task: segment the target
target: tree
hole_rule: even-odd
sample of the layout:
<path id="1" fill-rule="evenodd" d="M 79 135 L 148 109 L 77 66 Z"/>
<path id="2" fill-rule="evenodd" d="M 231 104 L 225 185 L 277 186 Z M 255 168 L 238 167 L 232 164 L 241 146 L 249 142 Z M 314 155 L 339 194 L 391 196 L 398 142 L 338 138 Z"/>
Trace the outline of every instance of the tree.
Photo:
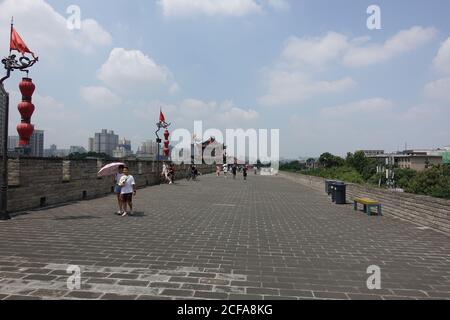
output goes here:
<path id="1" fill-rule="evenodd" d="M 378 160 L 366 157 L 364 151 L 358 151 L 354 153 L 356 154 L 348 153 L 346 159 L 346 164 L 351 167 L 355 168 L 357 172 L 361 175 L 364 180 L 367 181 L 376 174 L 377 161 Z"/>
<path id="2" fill-rule="evenodd" d="M 291 162 L 282 164 L 280 167 L 281 170 L 290 171 L 298 171 L 304 169 L 304 165 L 303 165 L 298 161 L 293 161 Z"/>
<path id="3" fill-rule="evenodd" d="M 450 177 L 448 174 L 449 169 L 441 165 L 436 166 L 432 166 L 431 168 L 421 172 L 417 173 L 416 177 L 407 185 L 406 190 L 408 192 L 418 194 L 427 195 L 435 197 L 444 198 L 450 199 Z"/>
<path id="4" fill-rule="evenodd" d="M 344 165 L 345 161 L 341 158 L 330 153 L 326 152 L 327 153 L 322 154 L 319 159 L 319 163 L 324 167 L 327 168 L 338 167 Z"/>
<path id="5" fill-rule="evenodd" d="M 406 189 L 409 185 L 415 178 L 417 176 L 417 172 L 415 170 L 409 169 L 396 168 L 394 169 L 395 179 L 396 185 L 400 188 Z"/>

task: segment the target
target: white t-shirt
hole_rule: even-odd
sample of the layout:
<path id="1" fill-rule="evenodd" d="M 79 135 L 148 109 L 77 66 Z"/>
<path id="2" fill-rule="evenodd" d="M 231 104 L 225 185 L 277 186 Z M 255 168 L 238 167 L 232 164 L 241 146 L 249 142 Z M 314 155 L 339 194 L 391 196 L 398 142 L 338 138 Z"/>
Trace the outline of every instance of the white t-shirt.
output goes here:
<path id="1" fill-rule="evenodd" d="M 135 181 L 133 176 L 129 175 L 127 176 L 122 176 L 120 181 L 118 185 L 122 185 L 121 190 L 121 194 L 126 194 L 133 193 L 133 186 L 135 185 Z"/>

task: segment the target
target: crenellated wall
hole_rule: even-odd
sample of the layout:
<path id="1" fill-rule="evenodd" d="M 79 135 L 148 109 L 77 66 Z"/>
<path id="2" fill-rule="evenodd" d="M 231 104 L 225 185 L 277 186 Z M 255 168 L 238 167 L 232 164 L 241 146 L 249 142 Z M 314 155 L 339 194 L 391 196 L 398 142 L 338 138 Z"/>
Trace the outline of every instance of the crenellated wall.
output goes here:
<path id="1" fill-rule="evenodd" d="M 435 198 L 432 197 L 392 191 L 373 187 L 349 183 L 347 186 L 347 201 L 351 202 L 353 198 L 360 197 L 368 197 L 381 202 L 383 207 L 383 214 L 388 215 L 405 220 L 443 232 L 450 235 L 450 200 Z M 318 191 L 325 193 L 324 179 L 322 178 L 292 173 L 283 172 L 279 174 L 288 179 L 309 187 Z"/>
<path id="2" fill-rule="evenodd" d="M 112 177 L 97 178 L 97 173 L 103 166 L 111 162 L 99 160 L 70 160 L 43 158 L 21 158 L 19 159 L 9 159 L 8 166 L 8 181 L 9 185 L 8 196 L 8 211 L 15 212 L 33 209 L 45 206 L 62 204 L 68 202 L 105 196 L 113 192 L 114 183 Z M 135 177 L 138 188 L 154 185 L 158 182 L 157 161 L 126 161 L 131 174 Z M 188 167 L 187 165 L 176 166 L 176 179 L 185 177 Z M 204 174 L 215 172 L 215 166 L 197 165 L 198 169 Z"/>

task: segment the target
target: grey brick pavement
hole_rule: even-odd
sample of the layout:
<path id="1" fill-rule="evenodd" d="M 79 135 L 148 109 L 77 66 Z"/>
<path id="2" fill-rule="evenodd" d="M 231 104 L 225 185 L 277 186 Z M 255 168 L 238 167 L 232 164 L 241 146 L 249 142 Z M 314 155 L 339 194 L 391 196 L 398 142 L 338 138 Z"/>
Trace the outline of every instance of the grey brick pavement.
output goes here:
<path id="1" fill-rule="evenodd" d="M 0 222 L 0 299 L 281 299 L 450 299 L 450 237 L 433 231 L 420 229 L 415 225 L 388 217 L 369 217 L 360 212 L 354 212 L 351 205 L 337 206 L 330 203 L 326 195 L 278 177 L 257 177 L 251 175 L 247 181 L 202 176 L 199 182 L 181 182 L 174 186 L 160 186 L 139 190 L 135 203 L 136 216 L 123 218 L 114 215 L 114 196 L 34 212 L 16 217 L 12 221 Z M 381 269 L 382 290 L 368 290 L 366 282 L 369 275 L 365 272 L 370 265 L 378 265 Z M 81 269 L 81 289 L 67 290 L 67 265 L 79 265 Z"/>

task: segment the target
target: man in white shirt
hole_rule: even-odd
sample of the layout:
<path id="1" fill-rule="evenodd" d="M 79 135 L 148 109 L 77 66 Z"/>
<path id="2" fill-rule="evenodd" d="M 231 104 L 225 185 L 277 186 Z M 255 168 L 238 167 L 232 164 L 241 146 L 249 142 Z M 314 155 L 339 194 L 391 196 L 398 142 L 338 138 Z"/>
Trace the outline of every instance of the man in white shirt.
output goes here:
<path id="1" fill-rule="evenodd" d="M 135 180 L 133 176 L 129 175 L 129 171 L 128 167 L 125 167 L 123 171 L 123 175 L 119 183 L 119 186 L 121 186 L 121 194 L 122 206 L 124 211 L 122 215 L 124 217 L 128 215 L 128 214 L 132 214 L 133 207 L 132 202 L 133 196 L 137 195 L 136 194 L 136 189 Z M 131 211 L 127 212 L 127 210 L 127 204 Z"/>

